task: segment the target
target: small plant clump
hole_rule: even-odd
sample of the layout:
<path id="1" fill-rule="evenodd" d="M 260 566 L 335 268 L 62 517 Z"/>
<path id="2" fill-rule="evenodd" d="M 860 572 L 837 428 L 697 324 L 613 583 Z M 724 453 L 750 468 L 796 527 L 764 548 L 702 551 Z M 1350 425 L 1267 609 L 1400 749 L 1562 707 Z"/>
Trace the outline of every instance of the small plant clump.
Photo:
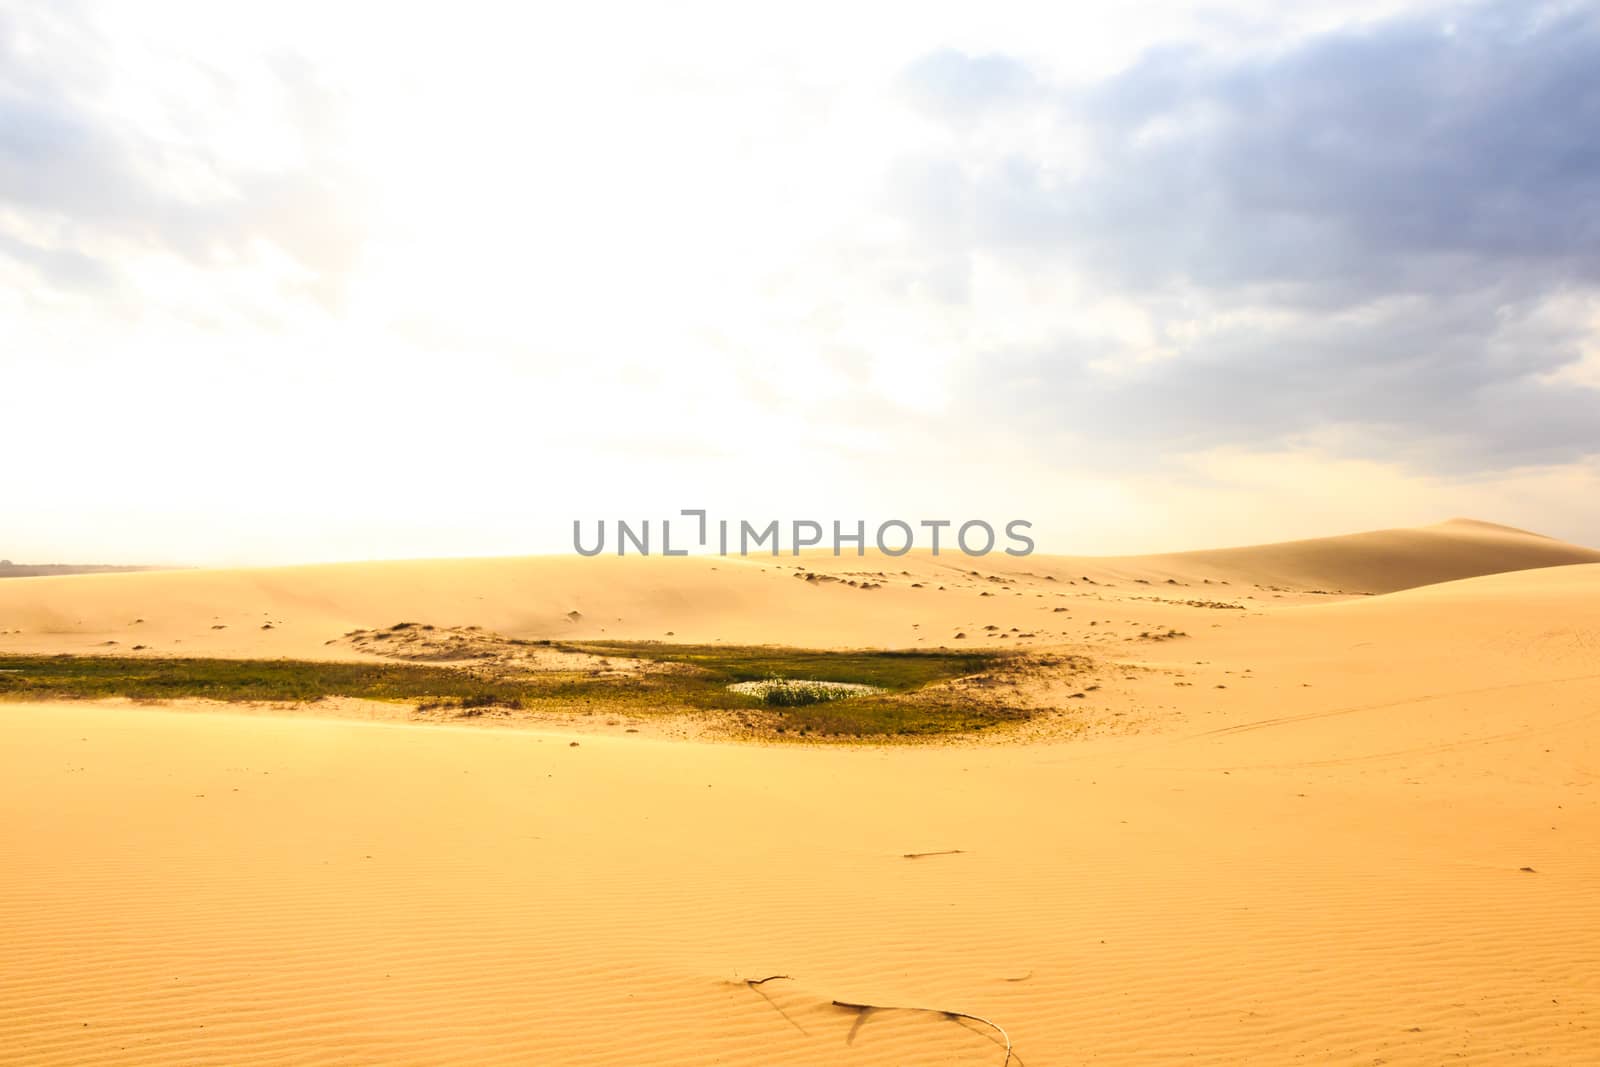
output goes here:
<path id="1" fill-rule="evenodd" d="M 757 696 L 769 707 L 804 707 L 853 696 L 883 692 L 882 687 L 858 683 L 802 679 L 773 678 L 764 680 L 734 683 L 728 686 L 729 691 Z"/>

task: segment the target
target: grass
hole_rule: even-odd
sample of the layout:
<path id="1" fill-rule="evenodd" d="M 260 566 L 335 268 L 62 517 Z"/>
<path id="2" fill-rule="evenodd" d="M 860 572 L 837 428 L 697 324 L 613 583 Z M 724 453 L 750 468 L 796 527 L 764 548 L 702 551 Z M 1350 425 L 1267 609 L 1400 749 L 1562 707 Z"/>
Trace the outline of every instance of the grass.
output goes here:
<path id="1" fill-rule="evenodd" d="M 727 687 L 731 690 L 758 697 L 769 707 L 798 707 L 867 694 L 879 691 L 875 687 L 854 683 L 799 679 L 773 678 L 732 684 Z"/>
<path id="2" fill-rule="evenodd" d="M 139 699 L 207 698 L 230 701 L 308 701 L 336 695 L 382 700 L 406 700 L 430 698 L 482 699 L 486 702 L 518 696 L 521 687 L 507 682 L 500 683 L 445 668 L 398 664 L 311 662 L 290 660 L 251 660 L 57 655 L 38 657 L 0 656 L 0 696 L 33 699 L 90 699 L 119 696 Z"/>
<path id="3" fill-rule="evenodd" d="M 929 684 L 1002 668 L 1007 657 L 994 652 L 828 651 L 751 646 L 668 645 L 651 642 L 552 643 L 553 648 L 617 660 L 632 659 L 680 667 L 621 675 L 579 670 L 540 670 L 520 673 L 406 663 L 350 663 L 277 660 L 87 656 L 0 656 L 0 699 L 87 699 L 114 697 L 154 700 L 200 697 L 225 701 L 313 701 L 335 696 L 416 703 L 420 709 L 452 708 L 465 717 L 492 707 L 539 710 L 651 713 L 725 713 L 724 723 L 760 735 L 857 738 L 934 735 L 978 730 L 1029 717 L 1024 711 L 959 697 Z M 770 705 L 761 697 L 728 691 L 729 683 L 769 679 L 820 681 L 866 684 L 883 691 L 816 702 Z"/>
<path id="4" fill-rule="evenodd" d="M 602 655 L 687 664 L 698 667 L 726 683 L 786 678 L 866 684 L 890 690 L 908 690 L 936 681 L 990 670 L 998 658 L 994 654 L 905 650 L 830 651 L 761 646 L 682 645 L 651 642 L 566 642 L 557 647 Z"/>
<path id="5" fill-rule="evenodd" d="M 788 708 L 805 707 L 826 702 L 838 698 L 835 693 L 817 686 L 809 686 L 803 683 L 788 683 L 771 687 L 760 695 L 765 706 L 777 708 Z"/>

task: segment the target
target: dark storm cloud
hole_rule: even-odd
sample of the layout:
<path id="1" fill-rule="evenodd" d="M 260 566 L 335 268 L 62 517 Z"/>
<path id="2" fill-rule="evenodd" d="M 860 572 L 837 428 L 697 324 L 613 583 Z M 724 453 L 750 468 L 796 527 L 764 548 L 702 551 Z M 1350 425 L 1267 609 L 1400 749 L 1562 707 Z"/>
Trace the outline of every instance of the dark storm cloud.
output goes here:
<path id="1" fill-rule="evenodd" d="M 1452 19 L 1397 21 L 1315 39 L 1284 55 L 1232 65 L 1172 54 L 1153 57 L 1086 97 L 1083 107 L 1105 150 L 1108 187 L 1099 189 L 1078 222 L 1101 246 L 1104 261 L 1137 279 L 1182 276 L 1215 285 L 1286 282 L 1352 300 L 1401 287 L 1435 291 L 1453 280 L 1429 265 L 1470 269 L 1454 286 L 1535 272 L 1544 277 L 1600 278 L 1600 140 L 1589 133 L 1600 128 L 1600 24 L 1593 15 L 1518 4 L 1468 10 Z M 1159 238 L 1174 229 L 1189 238 L 1175 246 Z"/>
<path id="2" fill-rule="evenodd" d="M 1275 55 L 1239 58 L 1181 50 L 1155 52 L 1107 83 L 1057 91 L 1047 105 L 1087 148 L 1068 179 L 1026 150 L 981 167 L 956 156 L 909 161 L 896 176 L 895 203 L 939 253 L 983 253 L 1026 267 L 1064 263 L 1148 311 L 1169 358 L 1112 378 L 1089 371 L 1088 361 L 1130 355 L 1109 344 L 1069 338 L 1037 352 L 983 354 L 988 394 L 1022 406 L 1041 427 L 1064 426 L 1129 435 L 1156 449 L 1224 444 L 1271 445 L 1329 424 L 1366 425 L 1373 450 L 1424 456 L 1433 464 L 1484 466 L 1567 459 L 1600 450 L 1600 392 L 1540 379 L 1577 359 L 1589 325 L 1579 299 L 1600 287 L 1600 26 L 1592 9 L 1517 3 L 1474 7 L 1425 18 L 1402 18 L 1311 38 Z M 1267 309 L 1259 324 L 1184 333 L 1198 309 Z M 1548 309 L 1561 296 L 1580 311 L 1562 318 Z M 976 95 L 994 107 L 992 85 Z"/>

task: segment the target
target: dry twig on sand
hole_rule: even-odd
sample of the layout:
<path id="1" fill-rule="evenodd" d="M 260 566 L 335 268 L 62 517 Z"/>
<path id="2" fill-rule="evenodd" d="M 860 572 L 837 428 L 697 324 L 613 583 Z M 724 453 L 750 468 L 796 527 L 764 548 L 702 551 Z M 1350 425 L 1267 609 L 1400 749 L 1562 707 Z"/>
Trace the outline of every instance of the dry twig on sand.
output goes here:
<path id="1" fill-rule="evenodd" d="M 1000 1067 L 1008 1067 L 1012 1058 L 1012 1043 L 1006 1031 L 996 1023 L 986 1018 L 965 1012 L 930 1008 L 867 1004 L 832 1000 L 833 1005 L 859 1011 L 878 1010 L 911 1011 L 935 1013 L 954 1018 L 962 1018 L 974 1021 L 989 1027 L 999 1033 L 1004 1043 L 1005 1056 Z"/>
<path id="2" fill-rule="evenodd" d="M 790 975 L 785 974 L 778 974 L 756 979 L 745 979 L 746 984 L 753 987 L 761 985 L 772 980 L 785 979 L 792 980 Z"/>

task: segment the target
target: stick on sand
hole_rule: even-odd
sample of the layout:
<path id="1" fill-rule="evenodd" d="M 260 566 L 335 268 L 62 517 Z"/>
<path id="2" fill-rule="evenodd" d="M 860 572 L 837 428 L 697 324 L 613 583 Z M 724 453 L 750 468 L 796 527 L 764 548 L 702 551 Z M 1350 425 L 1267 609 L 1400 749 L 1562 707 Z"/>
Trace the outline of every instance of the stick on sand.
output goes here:
<path id="1" fill-rule="evenodd" d="M 871 1010 L 889 1010 L 927 1012 L 940 1014 L 954 1018 L 964 1018 L 986 1025 L 999 1033 L 1004 1042 L 1005 1056 L 1000 1067 L 1008 1067 L 1012 1057 L 1012 1043 L 1006 1031 L 996 1023 L 986 1018 L 965 1012 L 930 1008 L 866 1004 L 833 1000 L 833 1004 L 840 1007 L 862 1011 Z"/>
<path id="2" fill-rule="evenodd" d="M 770 981 L 780 979 L 790 979 L 790 976 L 785 974 L 772 975 L 758 979 L 746 979 L 746 984 L 753 987 L 758 986 Z"/>

